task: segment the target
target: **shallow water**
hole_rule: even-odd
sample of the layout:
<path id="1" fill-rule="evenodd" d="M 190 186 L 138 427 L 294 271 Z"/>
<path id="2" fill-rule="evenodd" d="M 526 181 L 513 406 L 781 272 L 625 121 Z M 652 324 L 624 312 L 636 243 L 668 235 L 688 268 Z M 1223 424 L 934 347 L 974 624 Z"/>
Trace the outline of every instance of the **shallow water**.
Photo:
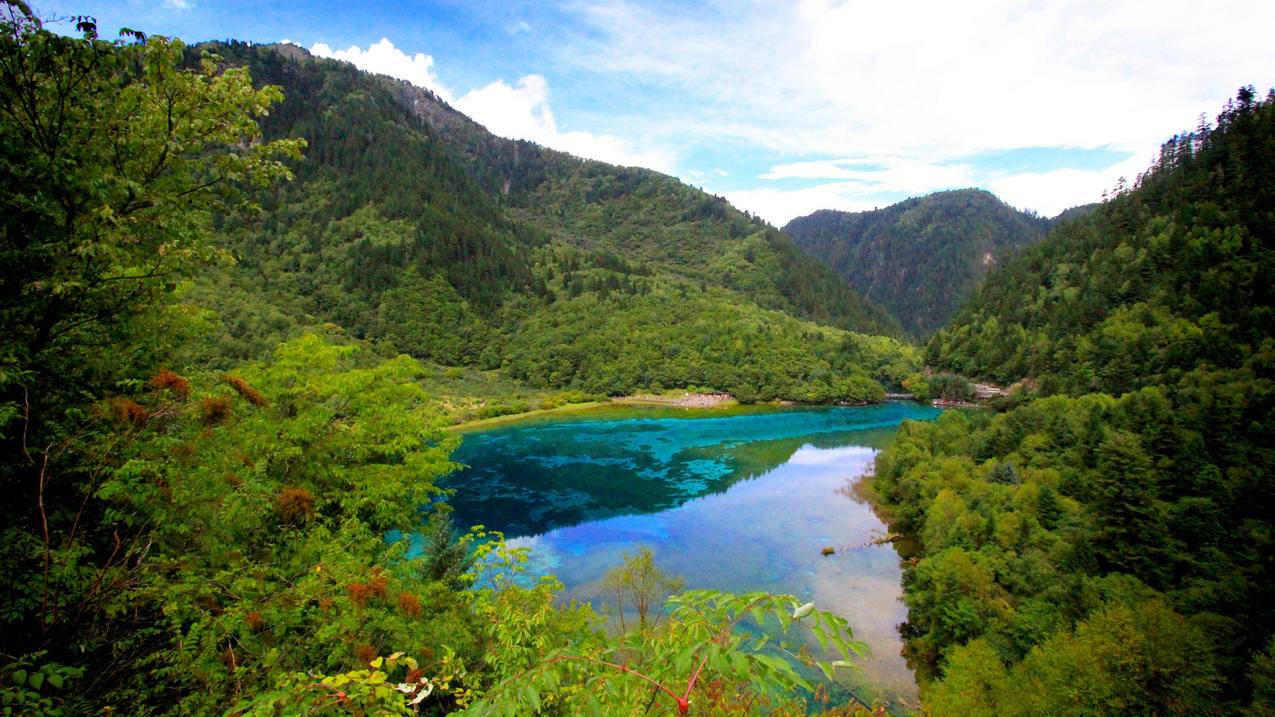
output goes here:
<path id="1" fill-rule="evenodd" d="M 676 409 L 606 409 L 513 424 L 467 434 L 455 458 L 468 467 L 444 482 L 458 491 L 452 500 L 458 525 L 482 524 L 512 537 L 511 544 L 532 546 L 532 570 L 556 575 L 566 586 L 566 597 L 592 601 L 600 610 L 608 607 L 597 586 L 603 573 L 642 546 L 651 547 L 660 568 L 685 578 L 687 588 L 790 593 L 845 616 L 873 654 L 853 682 L 859 695 L 915 702 L 916 686 L 901 656 L 897 625 L 907 618 L 901 595 L 899 557 L 890 545 L 857 547 L 884 533 L 886 528 L 849 488 L 869 467 L 874 453 L 904 419 L 932 419 L 938 410 L 906 402 L 859 408 L 806 408 L 692 412 Z M 821 556 L 823 546 L 842 547 L 835 556 Z"/>

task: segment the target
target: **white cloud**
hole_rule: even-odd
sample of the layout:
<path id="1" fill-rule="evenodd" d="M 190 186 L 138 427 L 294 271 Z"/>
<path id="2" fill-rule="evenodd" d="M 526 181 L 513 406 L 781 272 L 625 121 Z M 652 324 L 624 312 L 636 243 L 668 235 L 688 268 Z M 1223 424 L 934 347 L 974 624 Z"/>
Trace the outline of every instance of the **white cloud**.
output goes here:
<path id="1" fill-rule="evenodd" d="M 383 37 L 380 41 L 371 45 L 365 50 L 356 46 L 341 50 L 334 50 L 325 43 L 316 43 L 309 49 L 312 54 L 322 57 L 346 61 L 366 71 L 391 76 L 430 90 L 446 101 L 451 102 L 452 93 L 434 73 L 434 60 L 432 56 L 421 53 L 409 55 L 400 50 L 387 38 Z"/>
<path id="2" fill-rule="evenodd" d="M 899 195 L 914 196 L 950 189 L 980 187 L 989 190 L 1013 206 L 1052 216 L 1067 208 L 1100 200 L 1103 191 L 1113 189 L 1121 176 L 1131 183 L 1140 171 L 1144 171 L 1153 157 L 1136 154 L 1107 168 L 1094 170 L 1062 169 L 1044 172 L 999 173 L 976 170 L 967 164 L 944 162 L 929 162 L 909 158 L 872 156 L 851 159 L 807 161 L 778 165 L 760 176 L 769 180 L 830 180 L 818 184 L 793 189 L 775 186 L 726 193 L 727 198 L 739 206 L 753 211 L 779 227 L 796 217 L 821 209 L 864 211 L 885 206 L 898 200 Z"/>
<path id="3" fill-rule="evenodd" d="M 766 217 L 788 214 L 812 197 L 835 195 L 847 203 L 872 204 L 866 193 L 884 187 L 906 192 L 937 181 L 940 164 L 984 151 L 1030 147 L 1108 148 L 1146 161 L 1166 137 L 1193 124 L 1200 113 L 1214 114 L 1241 83 L 1270 83 L 1275 44 L 1254 41 L 1241 28 L 1275 27 L 1275 3 L 1217 0 L 1203 13 L 1194 0 L 1161 0 L 1152 8 L 1140 0 L 1019 0 L 1012 2 L 806 0 L 796 5 L 778 0 L 749 5 L 713 1 L 692 10 L 617 0 L 597 0 L 579 9 L 584 41 L 563 52 L 582 70 L 628 77 L 635 83 L 667 87 L 693 105 L 674 109 L 675 121 L 661 120 L 668 133 L 707 144 L 729 137 L 794 159 L 766 175 L 838 180 L 831 188 L 789 190 L 763 187 L 728 195 Z M 1047 213 L 1064 197 L 1095 197 L 1111 184 L 1111 171 L 1064 170 L 980 179 L 1011 201 Z M 912 162 L 869 177 L 853 164 L 884 155 Z M 1118 171 L 1131 177 L 1145 167 Z"/>
<path id="4" fill-rule="evenodd" d="M 861 447 L 823 448 L 818 448 L 806 443 L 792 454 L 788 460 L 786 465 L 815 466 L 842 466 L 851 460 L 865 462 L 875 454 L 874 449 Z"/>
<path id="5" fill-rule="evenodd" d="M 1048 172 L 1014 174 L 990 180 L 985 186 L 1009 204 L 1019 207 L 1032 209 L 1046 216 L 1053 216 L 1068 208 L 1101 200 L 1103 191 L 1113 190 L 1122 176 L 1131 186 L 1139 173 L 1144 172 L 1154 157 L 1135 154 L 1130 158 L 1104 169 L 1094 170 L 1061 169 Z"/>
<path id="6" fill-rule="evenodd" d="M 891 201 L 874 200 L 864 195 L 860 184 L 839 182 L 798 189 L 778 189 L 766 188 L 729 191 L 724 193 L 725 198 L 736 206 L 754 213 L 776 226 L 781 227 L 792 219 L 822 209 L 835 209 L 843 211 L 864 211 L 888 205 Z"/>
<path id="7" fill-rule="evenodd" d="M 939 187 L 967 186 L 975 182 L 973 171 L 967 165 L 951 163 L 936 163 L 914 158 L 895 156 L 865 156 L 849 159 L 810 161 L 779 165 L 759 176 L 763 179 L 841 179 L 845 184 L 858 186 L 867 191 L 927 192 Z"/>
<path id="8" fill-rule="evenodd" d="M 544 77 L 534 74 L 523 77 L 514 86 L 498 81 L 469 92 L 455 102 L 456 108 L 483 124 L 496 135 L 532 141 L 580 156 L 621 165 L 642 166 L 663 171 L 671 171 L 674 160 L 670 152 L 656 150 L 637 150 L 621 139 L 613 136 L 579 131 L 560 131 L 549 103 L 549 87 Z"/>
<path id="9" fill-rule="evenodd" d="M 343 50 L 334 50 L 324 43 L 313 44 L 310 51 L 318 56 L 347 61 L 364 70 L 396 77 L 426 88 L 497 135 L 528 140 L 582 157 L 628 166 L 641 166 L 671 173 L 675 162 L 674 154 L 664 149 L 635 148 L 629 141 L 611 135 L 559 130 L 550 102 L 548 81 L 539 74 L 528 74 L 512 85 L 500 80 L 458 96 L 435 75 L 433 56 L 420 53 L 410 56 L 397 48 L 387 37 L 363 50 L 355 45 Z"/>
<path id="10" fill-rule="evenodd" d="M 188 10 L 195 8 L 195 3 L 191 0 L 163 0 L 163 4 L 167 9 Z"/>

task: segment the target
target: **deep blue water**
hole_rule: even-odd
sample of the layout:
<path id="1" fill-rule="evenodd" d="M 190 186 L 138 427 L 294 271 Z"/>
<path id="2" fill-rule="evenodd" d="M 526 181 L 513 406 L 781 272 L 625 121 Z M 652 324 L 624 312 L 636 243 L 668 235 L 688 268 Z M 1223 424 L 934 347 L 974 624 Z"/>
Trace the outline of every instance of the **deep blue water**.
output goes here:
<path id="1" fill-rule="evenodd" d="M 641 408 L 607 408 L 543 420 L 531 420 L 466 434 L 455 459 L 468 467 L 443 482 L 457 491 L 452 501 L 458 526 L 482 524 L 532 548 L 532 572 L 554 574 L 566 584 L 566 598 L 592 601 L 602 611 L 608 606 L 598 586 L 603 573 L 641 546 L 651 547 L 660 568 L 684 577 L 687 587 L 790 593 L 844 615 L 873 652 L 855 686 L 886 699 L 913 700 L 917 688 L 901 656 L 897 625 L 907 617 L 901 597 L 899 557 L 891 545 L 860 547 L 822 557 L 822 546 L 856 547 L 885 532 L 885 527 L 850 488 L 870 467 L 872 456 L 902 421 L 934 419 L 939 410 L 913 403 L 888 403 L 871 407 L 760 409 L 728 412 Z"/>

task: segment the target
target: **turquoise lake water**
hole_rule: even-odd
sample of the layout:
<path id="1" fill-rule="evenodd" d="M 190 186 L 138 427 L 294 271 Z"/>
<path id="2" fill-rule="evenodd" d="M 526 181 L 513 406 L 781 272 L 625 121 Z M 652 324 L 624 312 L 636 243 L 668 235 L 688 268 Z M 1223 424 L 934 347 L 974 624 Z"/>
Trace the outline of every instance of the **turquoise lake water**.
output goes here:
<path id="1" fill-rule="evenodd" d="M 865 407 L 743 409 L 729 412 L 655 408 L 609 408 L 515 423 L 467 434 L 454 458 L 467 467 L 442 483 L 457 491 L 452 500 L 457 526 L 481 525 L 504 532 L 512 544 L 532 547 L 531 571 L 556 575 L 566 585 L 565 599 L 591 600 L 600 610 L 608 606 L 598 587 L 603 574 L 641 546 L 651 547 L 660 568 L 683 577 L 688 588 L 789 593 L 845 616 L 873 653 L 852 683 L 858 694 L 915 704 L 916 686 L 901 656 L 897 625 L 907 618 L 901 596 L 899 558 L 892 545 L 855 547 L 824 558 L 820 548 L 859 546 L 884 533 L 886 528 L 850 488 L 871 466 L 872 456 L 904 420 L 932 420 L 940 411 L 920 404 L 898 402 Z"/>

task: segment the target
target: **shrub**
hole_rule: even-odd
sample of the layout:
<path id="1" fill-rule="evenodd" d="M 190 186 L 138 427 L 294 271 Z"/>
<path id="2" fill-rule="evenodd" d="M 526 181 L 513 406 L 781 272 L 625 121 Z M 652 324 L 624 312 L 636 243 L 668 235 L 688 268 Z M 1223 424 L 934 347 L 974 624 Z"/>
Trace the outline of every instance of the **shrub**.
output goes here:
<path id="1" fill-rule="evenodd" d="M 283 522 L 289 524 L 298 524 L 311 520 L 315 514 L 315 498 L 308 490 L 298 487 L 285 487 L 279 494 L 276 501 L 276 512 Z"/>
<path id="2" fill-rule="evenodd" d="M 164 369 L 151 378 L 147 385 L 153 390 L 158 391 L 166 390 L 178 398 L 187 398 L 191 391 L 189 382 L 184 378 L 170 370 Z"/>

